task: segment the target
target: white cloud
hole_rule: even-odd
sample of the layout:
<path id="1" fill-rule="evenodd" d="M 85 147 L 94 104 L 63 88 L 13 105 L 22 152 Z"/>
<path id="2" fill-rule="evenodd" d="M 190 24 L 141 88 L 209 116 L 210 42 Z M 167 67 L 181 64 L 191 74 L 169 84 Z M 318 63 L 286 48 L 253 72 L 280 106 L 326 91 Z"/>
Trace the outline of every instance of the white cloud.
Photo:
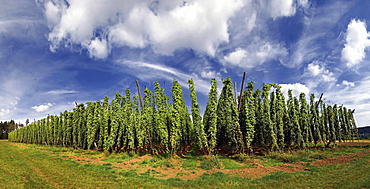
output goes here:
<path id="1" fill-rule="evenodd" d="M 345 46 L 342 51 L 342 60 L 346 63 L 348 67 L 351 67 L 358 64 L 363 61 L 366 55 L 365 49 L 369 47 L 370 45 L 370 33 L 367 32 L 366 25 L 365 21 L 362 21 L 353 19 L 349 24 L 347 29 L 346 38 L 345 37 L 346 42 Z"/>
<path id="2" fill-rule="evenodd" d="M 209 79 L 220 77 L 222 75 L 218 72 L 214 71 L 203 71 L 200 73 L 201 77 Z"/>
<path id="3" fill-rule="evenodd" d="M 269 7 L 271 17 L 275 19 L 278 17 L 286 16 L 290 16 L 294 15 L 296 11 L 296 7 L 294 1 L 295 0 L 271 0 L 273 1 L 268 1 L 270 2 Z"/>
<path id="4" fill-rule="evenodd" d="M 349 87 L 354 87 L 355 85 L 355 83 L 354 82 L 350 82 L 346 80 L 343 80 L 341 84 L 337 84 L 336 86 L 338 87 L 342 86 Z"/>
<path id="5" fill-rule="evenodd" d="M 323 73 L 324 69 L 320 67 L 320 65 L 315 64 L 311 63 L 310 65 L 309 63 L 307 68 L 308 70 L 312 75 L 313 76 L 317 76 Z"/>
<path id="6" fill-rule="evenodd" d="M 250 16 L 245 18 L 245 20 L 247 27 L 247 33 L 250 33 L 255 26 L 256 26 L 257 12 L 255 11 L 254 10 Z"/>
<path id="7" fill-rule="evenodd" d="M 242 59 L 246 57 L 247 53 L 247 51 L 241 48 L 237 48 L 235 51 L 230 53 L 226 56 L 224 56 L 224 60 L 232 64 L 237 65 L 241 62 Z"/>
<path id="8" fill-rule="evenodd" d="M 88 52 L 89 50 L 90 57 L 94 57 L 96 58 L 103 59 L 107 57 L 109 52 L 107 45 L 107 41 L 103 39 L 104 40 L 97 39 L 99 38 L 95 38 L 95 39 L 91 41 L 89 45 L 87 46 Z"/>
<path id="9" fill-rule="evenodd" d="M 336 81 L 336 78 L 335 78 L 333 73 L 323 67 L 318 64 L 320 62 L 315 61 L 315 62 L 308 64 L 307 68 L 307 72 L 309 73 L 311 77 L 319 78 L 320 79 L 316 79 L 320 82 L 329 82 Z"/>
<path id="10" fill-rule="evenodd" d="M 45 93 L 46 94 L 59 94 L 57 95 L 62 94 L 72 94 L 77 93 L 77 91 L 71 90 L 52 90 Z"/>
<path id="11" fill-rule="evenodd" d="M 45 14 L 52 30 L 48 37 L 51 44 L 51 50 L 54 51 L 62 44 L 69 46 L 76 44 L 88 49 L 91 56 L 98 58 L 105 58 L 109 51 L 108 46 L 127 46 L 137 48 L 142 48 L 149 45 L 158 53 L 169 55 L 178 49 L 189 48 L 206 53 L 212 56 L 214 55 L 218 46 L 222 43 L 227 43 L 229 38 L 228 29 L 228 19 L 244 6 L 243 0 L 233 0 L 232 2 L 225 0 L 214 1 L 210 0 L 191 0 L 184 3 L 184 1 L 148 1 L 148 2 L 129 0 L 124 1 L 114 0 L 98 0 L 93 3 L 87 0 L 69 1 L 67 6 L 66 1 L 58 0 L 52 2 L 48 1 L 44 2 Z M 99 41 L 96 40 L 96 36 L 103 38 Z"/>
<path id="12" fill-rule="evenodd" d="M 136 62 L 123 60 L 117 62 L 124 68 L 123 71 L 129 74 L 133 75 L 141 80 L 148 82 L 153 82 L 153 80 L 164 79 L 171 82 L 174 78 L 178 80 L 182 87 L 186 87 L 188 79 L 193 79 L 196 85 L 197 92 L 207 95 L 209 91 L 210 87 L 210 83 L 208 80 L 204 80 L 197 75 L 193 73 L 189 74 L 183 72 L 183 71 L 163 65 L 143 62 Z M 146 74 L 150 72 L 152 74 Z"/>
<path id="13" fill-rule="evenodd" d="M 306 85 L 299 83 L 296 83 L 292 84 L 278 84 L 281 86 L 281 90 L 286 98 L 287 100 L 288 96 L 288 92 L 289 90 L 293 90 L 292 92 L 293 96 L 298 97 L 301 93 L 305 93 L 307 97 L 308 96 L 310 92 L 310 90 Z"/>
<path id="14" fill-rule="evenodd" d="M 346 86 L 353 87 L 355 86 L 355 83 L 353 82 L 351 82 L 344 80 L 343 79 L 342 84 Z"/>
<path id="15" fill-rule="evenodd" d="M 365 126 L 370 125 L 370 117 L 369 119 L 370 112 L 370 108 L 369 110 L 370 104 L 370 77 L 366 77 L 361 80 L 356 82 L 356 87 L 337 88 L 337 90 L 331 90 L 324 93 L 324 98 L 329 99 L 331 103 L 334 103 L 339 105 L 343 104 L 346 108 L 355 109 L 355 115 L 358 126 Z M 348 85 L 352 85 L 350 81 Z M 343 82 L 343 84 L 345 83 L 347 82 Z"/>
<path id="16" fill-rule="evenodd" d="M 10 101 L 10 105 L 15 107 L 18 103 L 19 103 L 20 99 L 19 97 L 15 97 L 14 99 Z"/>
<path id="17" fill-rule="evenodd" d="M 280 17 L 287 17 L 295 15 L 297 9 L 302 8 L 307 8 L 309 7 L 309 3 L 308 0 L 267 0 L 261 5 L 265 5 L 267 7 L 268 11 L 268 12 L 273 19 L 276 19 Z"/>
<path id="18" fill-rule="evenodd" d="M 302 0 L 303 1 L 298 1 L 298 7 L 302 7 L 305 11 L 304 10 L 305 16 L 301 21 L 302 26 L 302 30 L 291 31 L 300 37 L 295 42 L 290 44 L 289 50 L 290 54 L 282 63 L 285 66 L 289 68 L 296 68 L 302 66 L 302 64 L 306 64 L 318 59 L 318 57 L 322 57 L 324 54 L 337 53 L 338 49 L 338 43 L 340 43 L 340 39 L 333 32 L 340 22 L 344 14 L 348 13 L 350 6 L 350 2 L 344 1 L 334 1 L 323 6 L 314 6 L 310 7 L 310 3 Z"/>
<path id="19" fill-rule="evenodd" d="M 33 109 L 37 111 L 38 112 L 44 112 L 48 110 L 50 110 L 48 109 L 54 105 L 55 104 L 47 103 L 46 104 L 38 105 L 40 106 L 36 106 L 30 107 Z"/>
<path id="20" fill-rule="evenodd" d="M 10 110 L 8 109 L 0 109 L 0 117 L 2 117 L 10 113 Z"/>
<path id="21" fill-rule="evenodd" d="M 53 25 L 57 24 L 60 20 L 61 12 L 66 9 L 66 5 L 63 3 L 57 3 L 60 5 L 55 5 L 54 2 L 50 1 L 49 1 L 44 4 L 45 11 L 45 15 L 49 23 L 49 24 Z"/>
<path id="22" fill-rule="evenodd" d="M 255 41 L 255 42 L 246 49 L 241 48 L 237 48 L 234 52 L 232 52 L 225 56 L 223 58 L 226 63 L 230 63 L 232 65 L 245 68 L 252 68 L 258 65 L 260 65 L 266 62 L 274 59 L 278 59 L 287 55 L 288 53 L 286 49 L 278 44 L 271 44 L 270 42 L 266 42 L 258 40 Z"/>
<path id="23" fill-rule="evenodd" d="M 297 2 L 299 7 L 306 8 L 308 8 L 310 4 L 309 5 L 309 0 L 298 0 Z"/>

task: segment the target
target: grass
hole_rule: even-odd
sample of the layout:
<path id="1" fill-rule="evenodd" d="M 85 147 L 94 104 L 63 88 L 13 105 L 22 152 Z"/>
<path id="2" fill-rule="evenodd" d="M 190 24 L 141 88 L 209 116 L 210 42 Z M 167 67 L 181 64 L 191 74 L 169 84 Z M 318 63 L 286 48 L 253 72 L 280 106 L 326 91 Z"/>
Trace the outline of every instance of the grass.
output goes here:
<path id="1" fill-rule="evenodd" d="M 200 166 L 198 166 L 202 169 L 206 170 L 210 170 L 214 168 L 219 169 L 221 168 L 222 164 L 218 157 L 216 156 L 205 156 L 200 158 Z"/>
<path id="2" fill-rule="evenodd" d="M 321 152 L 309 150 L 300 150 L 300 151 L 284 153 L 278 152 L 272 152 L 267 155 L 267 158 L 276 160 L 279 162 L 285 163 L 304 162 L 308 162 L 320 159 L 324 159 L 325 158 L 329 155 Z"/>
<path id="3" fill-rule="evenodd" d="M 134 155 L 127 153 L 114 153 L 112 154 L 107 154 L 106 157 L 101 159 L 103 161 L 114 163 L 121 163 L 134 158 L 138 157 L 138 155 L 134 154 Z"/>
<path id="4" fill-rule="evenodd" d="M 252 180 L 247 178 L 233 177 L 221 172 L 217 172 L 210 174 L 205 173 L 198 178 L 191 180 L 182 180 L 178 178 L 162 179 L 156 179 L 153 175 L 161 175 L 161 173 L 149 168 L 146 172 L 140 173 L 135 169 L 118 171 L 114 169 L 114 163 L 118 161 L 125 161 L 131 155 L 121 154 L 116 154 L 108 155 L 101 152 L 97 152 L 76 151 L 72 149 L 64 149 L 41 147 L 37 145 L 27 145 L 28 148 L 22 148 L 13 145 L 9 142 L 2 140 L 0 143 L 0 188 L 370 188 L 370 175 L 367 170 L 370 170 L 370 155 L 361 157 L 352 162 L 321 167 L 312 166 L 309 162 L 313 160 L 323 158 L 334 155 L 349 154 L 365 149 L 352 148 L 334 149 L 324 151 L 320 150 L 290 152 L 280 156 L 276 154 L 271 154 L 263 158 L 263 163 L 272 165 L 281 163 L 284 161 L 306 161 L 307 171 L 292 173 L 277 172 L 263 177 L 259 179 Z M 195 157 L 191 156 L 182 160 L 180 165 L 176 165 L 188 170 L 205 169 L 210 169 L 220 167 L 227 169 L 232 169 L 249 165 L 244 162 L 238 161 L 226 157 L 214 156 Z M 53 156 L 49 154 L 60 152 L 87 155 L 93 157 L 105 157 L 107 163 L 100 165 L 92 164 L 88 163 L 83 165 L 70 160 L 66 160 L 59 156 Z M 162 166 L 162 168 L 170 168 L 174 166 L 168 158 L 160 157 L 153 157 L 152 159 L 146 160 L 138 163 L 147 166 Z M 185 175 L 189 173 L 180 173 L 177 176 Z M 36 149 L 42 149 L 45 151 L 40 151 Z"/>
<path id="5" fill-rule="evenodd" d="M 271 152 L 264 157 L 262 158 L 266 166 L 274 166 L 279 165 L 283 163 L 307 162 L 323 159 L 330 157 L 334 157 L 343 155 L 347 155 L 366 150 L 362 145 L 361 148 L 355 148 L 351 147 L 341 146 L 341 147 L 325 149 L 311 149 L 307 150 L 289 151 L 284 153 L 278 152 Z"/>
<path id="6" fill-rule="evenodd" d="M 180 166 L 186 170 L 194 170 L 198 169 L 198 161 L 196 157 L 190 157 L 192 158 L 188 158 L 184 159 L 182 165 Z"/>
<path id="7" fill-rule="evenodd" d="M 222 167 L 225 169 L 237 169 L 246 168 L 250 168 L 255 167 L 249 164 L 246 164 L 246 162 L 244 163 L 243 164 L 232 159 L 227 157 L 223 157 L 223 156 L 218 158 L 221 163 L 222 163 Z"/>

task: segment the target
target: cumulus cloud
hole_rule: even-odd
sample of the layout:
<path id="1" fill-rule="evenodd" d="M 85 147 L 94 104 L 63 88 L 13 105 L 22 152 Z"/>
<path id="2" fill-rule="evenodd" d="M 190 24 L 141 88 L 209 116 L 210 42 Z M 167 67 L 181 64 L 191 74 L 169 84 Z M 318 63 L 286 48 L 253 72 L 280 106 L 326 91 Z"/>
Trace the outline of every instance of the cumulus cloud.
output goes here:
<path id="1" fill-rule="evenodd" d="M 197 1 L 199 0 L 181 1 L 140 1 L 128 0 L 124 1 L 114 0 L 98 0 L 93 3 L 87 0 L 69 1 L 56 0 L 54 1 L 43 1 L 38 3 L 43 3 L 46 17 L 52 30 L 47 37 L 51 43 L 51 50 L 56 51 L 60 45 L 70 46 L 77 45 L 88 50 L 90 56 L 97 58 L 105 58 L 109 52 L 108 46 L 127 46 L 135 48 L 142 48 L 149 45 L 158 53 L 169 55 L 173 53 L 176 49 L 188 48 L 207 53 L 212 56 L 214 55 L 218 46 L 222 43 L 227 43 L 229 38 L 228 29 L 228 19 L 244 6 L 243 1 L 239 0 L 230 1 L 226 0 L 215 1 L 209 0 Z"/>
<path id="2" fill-rule="evenodd" d="M 200 75 L 201 75 L 201 77 L 209 79 L 220 77 L 221 74 L 219 72 L 213 71 L 202 71 Z"/>
<path id="3" fill-rule="evenodd" d="M 46 104 L 38 105 L 40 106 L 36 106 L 30 107 L 33 109 L 37 111 L 38 112 L 43 112 L 49 110 L 49 108 L 53 106 L 55 104 L 47 103 Z"/>
<path id="4" fill-rule="evenodd" d="M 370 104 L 370 77 L 368 76 L 356 82 L 356 87 L 349 87 L 341 88 L 338 90 L 331 90 L 324 93 L 324 97 L 328 99 L 332 102 L 336 104 L 342 104 L 346 107 L 351 109 L 355 109 L 355 115 L 358 126 L 365 126 L 369 125 L 369 121 L 370 109 L 369 110 Z M 348 83 L 351 85 L 351 82 Z M 347 82 L 342 82 L 345 83 Z"/>
<path id="5" fill-rule="evenodd" d="M 302 93 L 306 93 L 304 94 L 309 95 L 310 91 L 310 90 L 306 85 L 299 83 L 295 83 L 293 84 L 278 84 L 281 86 L 281 90 L 286 98 L 288 98 L 288 92 L 289 90 L 293 90 L 292 92 L 293 96 L 299 97 L 298 96 Z"/>
<path id="6" fill-rule="evenodd" d="M 279 17 L 286 17 L 293 16 L 298 8 L 307 8 L 309 5 L 308 0 L 297 0 L 299 1 L 293 0 L 269 0 L 271 1 L 267 1 L 269 12 L 272 18 L 275 19 Z"/>
<path id="7" fill-rule="evenodd" d="M 10 110 L 8 109 L 0 109 L 0 117 L 2 117 L 10 113 Z"/>
<path id="8" fill-rule="evenodd" d="M 350 82 L 346 80 L 343 80 L 341 84 L 337 84 L 336 86 L 338 87 L 341 86 L 350 87 L 354 87 L 355 85 L 355 83 L 354 82 Z"/>
<path id="9" fill-rule="evenodd" d="M 93 39 L 87 47 L 87 48 L 89 52 L 90 57 L 94 57 L 96 58 L 103 59 L 107 57 L 109 49 L 108 51 L 107 41 L 105 40 L 101 40 L 97 38 Z"/>
<path id="10" fill-rule="evenodd" d="M 60 20 L 60 18 L 62 11 L 66 9 L 66 4 L 60 2 L 56 2 L 59 4 L 57 5 L 53 3 L 55 2 L 49 1 L 44 4 L 45 10 L 45 15 L 49 24 L 52 25 L 52 26 L 57 24 Z"/>
<path id="11" fill-rule="evenodd" d="M 223 58 L 226 63 L 230 63 L 232 65 L 245 68 L 251 68 L 264 63 L 271 60 L 280 58 L 287 55 L 288 53 L 286 49 L 278 44 L 272 44 L 269 42 L 262 42 L 257 40 L 254 44 L 250 46 L 246 49 L 241 48 L 237 48 L 235 51 L 230 53 Z"/>
<path id="12" fill-rule="evenodd" d="M 321 66 L 316 62 L 315 62 L 308 64 L 307 69 L 308 73 L 313 77 L 318 77 L 320 78 L 319 81 L 329 82 L 337 80 L 336 79 L 333 73 Z"/>
<path id="13" fill-rule="evenodd" d="M 285 16 L 290 16 L 294 15 L 296 11 L 296 7 L 294 5 L 294 0 L 273 0 L 272 2 L 271 0 L 269 6 L 271 17 L 275 19 L 278 17 Z"/>
<path id="14" fill-rule="evenodd" d="M 345 38 L 346 42 L 345 46 L 342 51 L 342 60 L 346 63 L 348 67 L 351 67 L 358 64 L 363 61 L 364 57 L 365 59 L 366 54 L 365 50 L 370 46 L 370 33 L 367 32 L 366 25 L 365 21 L 362 21 L 354 19 L 349 23 L 347 30 Z"/>
<path id="15" fill-rule="evenodd" d="M 344 80 L 343 79 L 342 84 L 346 86 L 353 87 L 355 86 L 355 83 L 353 82 L 351 82 Z"/>
<path id="16" fill-rule="evenodd" d="M 230 53 L 226 56 L 224 56 L 224 60 L 232 64 L 237 65 L 241 62 L 242 59 L 246 57 L 247 53 L 247 51 L 241 48 L 237 48 L 235 51 Z"/>

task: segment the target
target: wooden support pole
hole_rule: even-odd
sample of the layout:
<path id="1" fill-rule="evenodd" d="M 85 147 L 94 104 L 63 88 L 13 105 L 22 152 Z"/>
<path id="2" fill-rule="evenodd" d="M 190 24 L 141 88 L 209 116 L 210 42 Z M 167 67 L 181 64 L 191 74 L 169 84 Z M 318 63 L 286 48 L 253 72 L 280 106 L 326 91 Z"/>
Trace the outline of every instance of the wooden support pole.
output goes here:
<path id="1" fill-rule="evenodd" d="M 143 100 L 142 97 L 140 87 L 138 80 L 136 80 L 136 84 L 139 97 L 140 104 L 141 108 L 144 108 Z"/>
<path id="2" fill-rule="evenodd" d="M 246 72 L 244 72 L 242 80 L 240 93 L 238 107 L 238 109 L 239 113 L 242 105 L 242 97 L 244 86 L 245 79 L 246 75 Z"/>
<path id="3" fill-rule="evenodd" d="M 317 109 L 320 102 L 323 96 L 323 93 L 321 93 L 318 103 L 316 105 L 316 109 Z"/>
<path id="4" fill-rule="evenodd" d="M 323 93 L 321 93 L 319 100 L 315 105 L 316 105 L 315 107 L 315 111 L 318 107 L 318 105 L 319 105 L 321 100 L 323 96 Z M 314 118 L 312 115 L 312 118 L 311 118 L 310 122 L 311 124 Z"/>
<path id="5" fill-rule="evenodd" d="M 138 80 L 136 80 L 136 84 L 138 92 L 140 104 L 142 109 L 144 108 L 143 99 L 141 93 L 140 86 Z M 154 156 L 154 152 L 152 142 L 150 131 L 148 129 L 147 134 L 149 143 L 152 156 L 153 154 Z"/>
<path id="6" fill-rule="evenodd" d="M 236 92 L 237 94 L 236 87 L 237 83 L 235 81 L 234 83 L 234 101 L 236 105 L 237 103 L 237 97 Z"/>

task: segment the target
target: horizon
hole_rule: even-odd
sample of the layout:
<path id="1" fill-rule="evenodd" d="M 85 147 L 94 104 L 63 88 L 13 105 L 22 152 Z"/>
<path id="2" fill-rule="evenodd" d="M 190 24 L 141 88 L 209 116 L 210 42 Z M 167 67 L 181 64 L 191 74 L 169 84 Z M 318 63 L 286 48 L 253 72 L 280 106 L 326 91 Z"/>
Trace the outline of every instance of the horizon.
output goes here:
<path id="1" fill-rule="evenodd" d="M 370 40 L 370 14 L 367 10 L 370 6 L 370 1 L 362 0 L 330 0 L 326 1 L 312 0 L 281 0 L 267 1 L 221 0 L 216 2 L 209 0 L 139 1 L 129 0 L 123 1 L 99 0 L 92 4 L 85 0 L 74 1 L 68 0 L 29 0 L 9 1 L 1 0 L 0 13 L 0 121 L 24 122 L 44 118 L 47 114 L 55 115 L 66 110 L 71 111 L 74 107 L 74 102 L 83 103 L 101 100 L 107 95 L 111 100 L 116 92 L 123 94 L 125 89 L 129 88 L 136 94 L 135 80 L 139 80 L 141 89 L 147 87 L 152 90 L 154 81 L 160 82 L 168 96 L 173 78 L 177 79 L 182 86 L 186 103 L 190 105 L 189 94 L 186 83 L 189 78 L 194 80 L 201 111 L 204 112 L 210 86 L 210 78 L 217 78 L 219 92 L 222 86 L 221 79 L 231 76 L 239 91 L 243 73 L 247 72 L 246 83 L 254 80 L 256 88 L 260 89 L 263 83 L 276 83 L 282 86 L 285 90 L 292 89 L 297 93 L 315 94 L 317 99 L 324 92 L 324 103 L 343 105 L 350 109 L 355 109 L 355 117 L 358 128 L 370 125 L 370 58 L 369 54 Z"/>

